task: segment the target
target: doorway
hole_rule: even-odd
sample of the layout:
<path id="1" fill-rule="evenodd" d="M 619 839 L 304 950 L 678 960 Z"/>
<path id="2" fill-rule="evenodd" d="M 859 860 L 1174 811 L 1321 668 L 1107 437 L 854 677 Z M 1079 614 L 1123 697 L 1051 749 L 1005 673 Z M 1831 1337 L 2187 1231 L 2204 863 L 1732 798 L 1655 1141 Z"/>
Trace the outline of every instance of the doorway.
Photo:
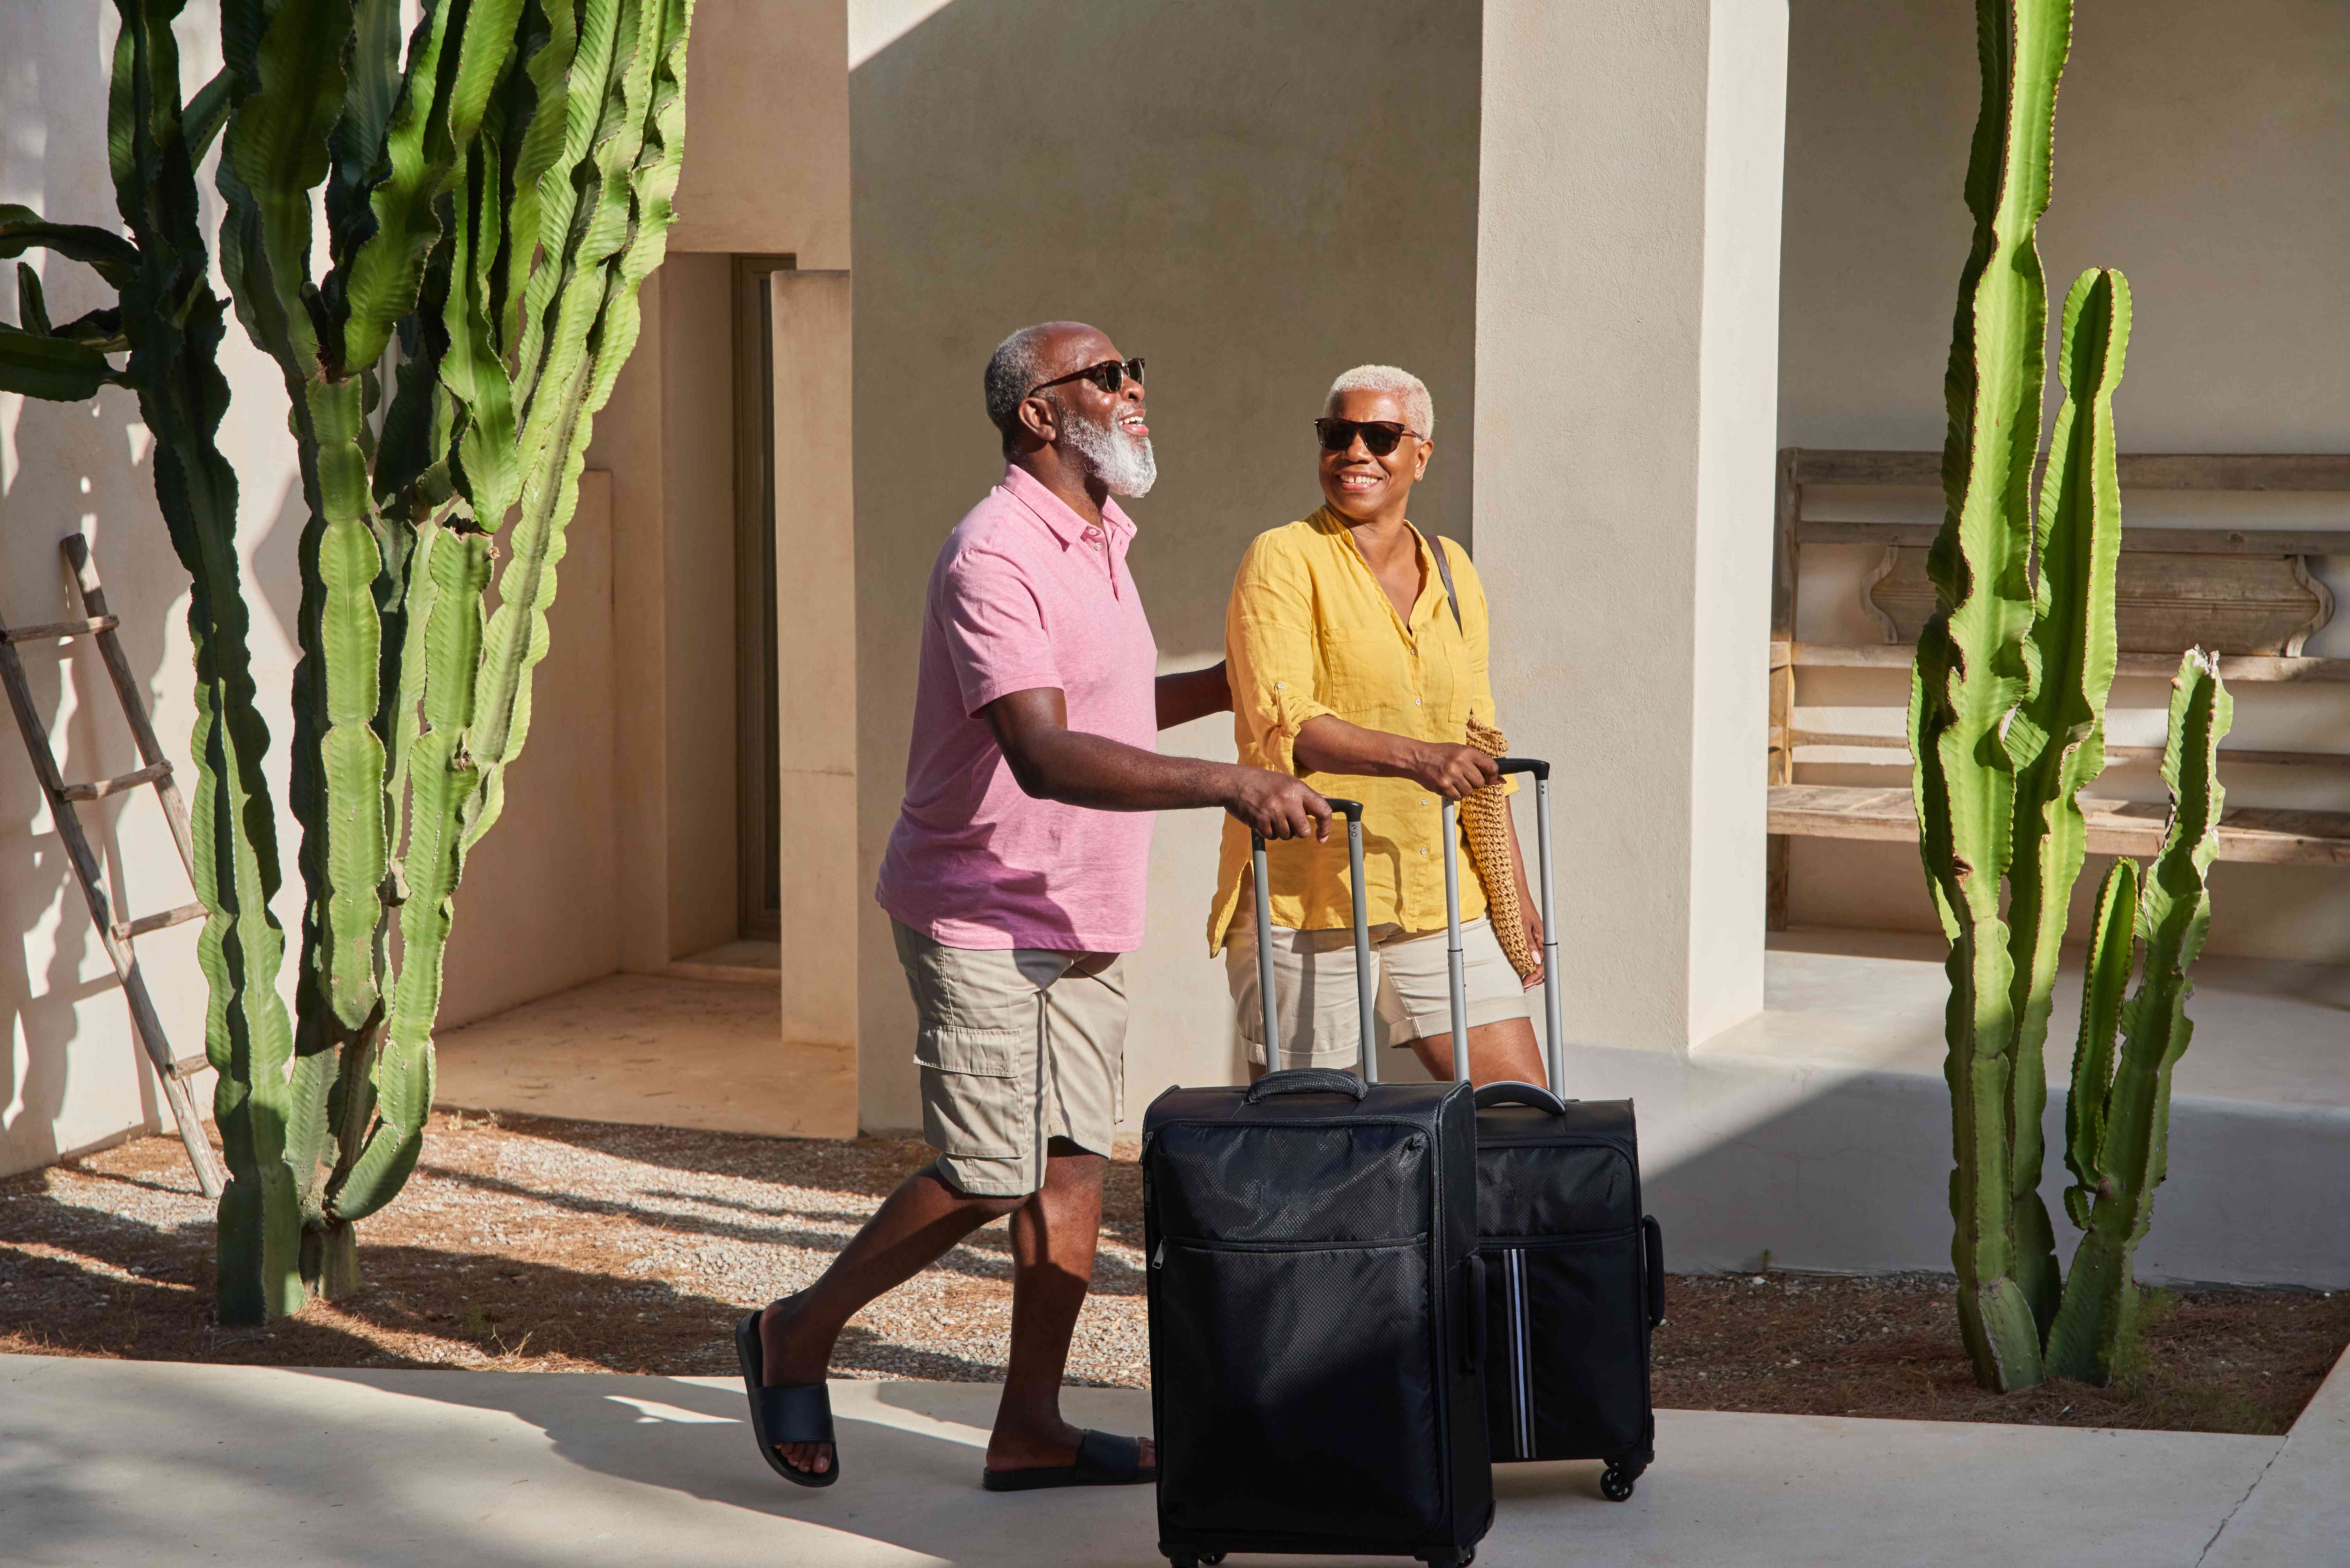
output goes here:
<path id="1" fill-rule="evenodd" d="M 741 937 L 771 942 L 780 939 L 782 898 L 779 834 L 782 812 L 782 751 L 776 539 L 775 327 L 770 280 L 775 274 L 796 269 L 794 254 L 734 256 L 733 302 L 736 473 L 738 918 Z"/>

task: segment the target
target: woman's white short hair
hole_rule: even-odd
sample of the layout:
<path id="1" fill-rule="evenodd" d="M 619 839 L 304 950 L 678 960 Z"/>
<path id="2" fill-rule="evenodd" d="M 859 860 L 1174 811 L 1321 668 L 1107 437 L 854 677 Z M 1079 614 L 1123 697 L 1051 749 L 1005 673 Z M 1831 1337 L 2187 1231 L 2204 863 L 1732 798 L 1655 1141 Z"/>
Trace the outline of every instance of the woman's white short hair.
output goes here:
<path id="1" fill-rule="evenodd" d="M 1424 439 L 1432 440 L 1434 417 L 1431 397 L 1426 385 L 1417 377 L 1396 366 L 1367 363 L 1344 372 L 1333 382 L 1325 408 L 1335 406 L 1344 393 L 1356 390 L 1384 392 L 1397 398 L 1402 404 L 1410 428 Z"/>

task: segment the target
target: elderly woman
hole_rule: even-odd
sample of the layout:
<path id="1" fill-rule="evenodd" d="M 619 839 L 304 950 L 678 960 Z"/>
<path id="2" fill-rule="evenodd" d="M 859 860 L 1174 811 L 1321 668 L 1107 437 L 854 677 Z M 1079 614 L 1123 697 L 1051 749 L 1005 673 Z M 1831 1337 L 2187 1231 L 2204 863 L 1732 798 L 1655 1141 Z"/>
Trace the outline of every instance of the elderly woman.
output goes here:
<path id="1" fill-rule="evenodd" d="M 1388 365 L 1351 369 L 1335 381 L 1316 428 L 1323 505 L 1307 517 L 1257 536 L 1240 567 L 1228 608 L 1226 649 L 1241 762 L 1300 776 L 1319 791 L 1363 800 L 1367 905 L 1381 1047 L 1409 1045 L 1435 1077 L 1452 1073 L 1442 856 L 1464 853 L 1441 833 L 1441 804 L 1495 782 L 1494 760 L 1465 742 L 1469 720 L 1496 724 L 1488 671 L 1488 610 L 1478 576 L 1464 549 L 1424 535 L 1407 519 L 1409 498 L 1433 455 L 1433 402 L 1419 379 Z M 1357 1059 L 1358 1029 L 1347 855 L 1335 846 L 1297 839 L 1268 846 L 1274 975 L 1283 1066 L 1348 1066 Z M 1544 1081 L 1523 984 L 1494 935 L 1476 874 L 1461 867 L 1470 1064 L 1474 1081 Z M 1240 1030 L 1250 1044 L 1253 1075 L 1265 1070 L 1247 828 L 1227 821 L 1209 931 L 1211 950 L 1223 950 Z M 1532 952 L 1539 953 L 1542 934 L 1512 827 L 1512 868 Z"/>

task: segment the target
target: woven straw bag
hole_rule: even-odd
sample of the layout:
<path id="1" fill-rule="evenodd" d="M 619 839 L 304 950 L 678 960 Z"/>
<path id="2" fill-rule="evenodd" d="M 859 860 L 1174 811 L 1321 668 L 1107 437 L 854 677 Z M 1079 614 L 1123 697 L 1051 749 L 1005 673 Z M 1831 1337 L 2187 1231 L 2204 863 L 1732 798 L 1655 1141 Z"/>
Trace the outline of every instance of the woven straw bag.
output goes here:
<path id="1" fill-rule="evenodd" d="M 1506 956 L 1522 980 L 1529 979 L 1538 971 L 1540 960 L 1529 944 L 1519 898 L 1509 831 L 1509 807 L 1503 782 L 1498 779 L 1461 801 L 1459 814 L 1471 861 L 1485 893 L 1491 923 Z M 1507 742 L 1502 732 L 1472 716 L 1467 722 L 1466 743 L 1496 758 L 1507 754 Z"/>

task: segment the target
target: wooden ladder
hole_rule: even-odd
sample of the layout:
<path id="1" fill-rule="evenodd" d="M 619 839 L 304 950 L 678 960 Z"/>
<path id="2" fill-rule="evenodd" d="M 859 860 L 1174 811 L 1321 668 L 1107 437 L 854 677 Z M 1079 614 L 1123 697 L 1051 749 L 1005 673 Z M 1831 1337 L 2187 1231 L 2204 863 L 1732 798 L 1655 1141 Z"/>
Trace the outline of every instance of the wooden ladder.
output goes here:
<path id="1" fill-rule="evenodd" d="M 195 901 L 159 913 L 116 921 L 111 916 L 101 867 L 74 808 L 79 803 L 99 800 L 142 785 L 152 785 L 160 797 L 183 866 L 193 882 L 192 849 L 188 814 L 116 633 L 120 620 L 110 613 L 86 540 L 78 533 L 66 535 L 58 545 L 82 601 L 83 618 L 11 628 L 0 622 L 0 675 L 60 837 L 67 848 L 97 929 L 128 1001 L 133 1026 L 162 1087 L 203 1194 L 216 1199 L 223 1187 L 222 1172 L 189 1093 L 189 1081 L 209 1064 L 203 1054 L 175 1059 L 139 967 L 132 941 L 140 935 L 206 918 L 205 907 Z M 76 784 L 64 783 L 44 724 L 37 714 L 16 644 L 84 637 L 94 637 L 145 765 L 120 776 Z"/>

